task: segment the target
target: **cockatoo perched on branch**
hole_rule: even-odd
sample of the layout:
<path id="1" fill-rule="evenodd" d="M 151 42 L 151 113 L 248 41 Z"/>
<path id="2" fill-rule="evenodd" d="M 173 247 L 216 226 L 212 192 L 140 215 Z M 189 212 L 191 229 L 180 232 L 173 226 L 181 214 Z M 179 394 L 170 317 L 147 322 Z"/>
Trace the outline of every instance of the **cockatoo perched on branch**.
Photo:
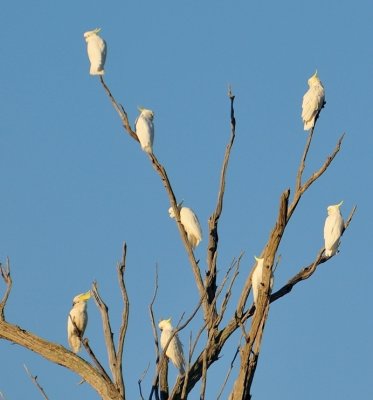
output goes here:
<path id="1" fill-rule="evenodd" d="M 202 232 L 200 224 L 198 219 L 194 212 L 190 208 L 182 207 L 182 202 L 178 204 L 178 208 L 180 213 L 180 219 L 181 223 L 184 227 L 190 244 L 194 248 L 199 244 L 202 239 Z M 171 218 L 175 218 L 175 214 L 173 209 L 171 206 L 168 211 Z"/>
<path id="2" fill-rule="evenodd" d="M 185 374 L 185 361 L 183 351 L 183 347 L 176 333 L 171 340 L 168 346 L 166 351 L 166 355 L 172 362 L 177 369 L 179 369 L 180 374 Z M 158 326 L 162 333 L 161 334 L 160 341 L 163 351 L 166 345 L 167 345 L 168 341 L 173 333 L 173 328 L 171 324 L 171 318 L 169 319 L 160 321 Z"/>
<path id="3" fill-rule="evenodd" d="M 91 297 L 91 293 L 89 290 L 88 292 L 75 296 L 73 300 L 73 306 L 69 314 L 67 323 L 68 339 L 69 344 L 73 352 L 76 353 L 80 351 L 81 345 L 81 338 L 83 337 L 87 324 L 88 320 L 87 307 L 87 300 Z"/>
<path id="4" fill-rule="evenodd" d="M 325 103 L 325 93 L 324 88 L 320 80 L 317 75 L 317 70 L 314 75 L 308 80 L 309 89 L 308 90 L 303 97 L 302 110 L 302 119 L 304 123 L 304 130 L 311 130 L 314 126 L 319 114 Z"/>
<path id="5" fill-rule="evenodd" d="M 154 128 L 153 120 L 154 116 L 153 111 L 148 109 L 143 108 L 138 108 L 141 114 L 137 118 L 135 122 L 135 130 L 141 146 L 142 150 L 150 154 L 153 152 Z"/>
<path id="6" fill-rule="evenodd" d="M 257 305 L 257 302 L 259 294 L 259 289 L 262 284 L 263 277 L 264 259 L 265 258 L 257 258 L 255 255 L 254 257 L 257 262 L 257 265 L 256 265 L 251 277 L 252 283 L 253 298 L 255 306 Z M 270 284 L 270 289 L 272 289 L 274 281 L 273 274 L 271 275 Z"/>
<path id="7" fill-rule="evenodd" d="M 328 206 L 327 211 L 328 215 L 325 221 L 324 230 L 325 251 L 324 254 L 325 256 L 329 257 L 333 256 L 337 252 L 340 241 L 339 240 L 344 229 L 344 222 L 340 211 L 340 207 L 343 202 L 342 200 L 339 204 L 333 205 Z"/>
<path id="8" fill-rule="evenodd" d="M 84 37 L 87 43 L 87 51 L 90 63 L 90 75 L 104 75 L 104 65 L 105 63 L 107 50 L 106 43 L 98 34 L 102 28 L 97 28 L 92 31 L 88 31 L 84 33 Z"/>

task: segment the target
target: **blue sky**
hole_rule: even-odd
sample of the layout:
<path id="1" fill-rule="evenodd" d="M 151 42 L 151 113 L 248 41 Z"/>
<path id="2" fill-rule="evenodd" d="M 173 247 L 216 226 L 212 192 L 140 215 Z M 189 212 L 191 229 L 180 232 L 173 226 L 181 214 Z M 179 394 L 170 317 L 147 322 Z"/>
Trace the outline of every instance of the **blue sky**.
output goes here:
<path id="1" fill-rule="evenodd" d="M 155 265 L 159 267 L 159 292 L 155 307 L 156 319 L 191 313 L 197 302 L 197 290 L 174 222 L 168 217 L 168 200 L 160 181 L 140 147 L 124 131 L 96 76 L 90 77 L 83 32 L 100 26 L 108 47 L 105 80 L 134 123 L 139 105 L 155 110 L 155 153 L 167 170 L 177 198 L 196 211 L 206 235 L 207 221 L 215 206 L 220 167 L 229 134 L 229 102 L 226 89 L 230 83 L 236 96 L 237 135 L 227 177 L 225 207 L 220 224 L 219 270 L 223 276 L 232 259 L 245 252 L 234 294 L 235 299 L 253 263 L 253 255 L 261 252 L 275 219 L 281 191 L 294 186 L 296 171 L 307 137 L 300 118 L 301 102 L 309 78 L 317 68 L 325 87 L 327 104 L 320 117 L 304 175 L 308 176 L 320 166 L 345 131 L 343 148 L 325 175 L 307 192 L 288 227 L 280 249 L 282 259 L 275 276 L 275 291 L 301 268 L 311 262 L 323 244 L 322 232 L 327 206 L 343 200 L 342 213 L 346 217 L 355 204 L 359 209 L 343 239 L 339 254 L 326 264 L 309 280 L 297 286 L 291 294 L 272 305 L 253 388 L 253 399 L 371 398 L 372 394 L 372 325 L 369 289 L 373 277 L 371 224 L 373 121 L 371 106 L 372 82 L 372 2 L 362 0 L 354 4 L 344 0 L 304 2 L 287 0 L 280 2 L 215 1 L 157 2 L 53 2 L 43 1 L 3 3 L 0 18 L 2 33 L 0 73 L 0 261 L 10 257 L 14 286 L 6 308 L 6 319 L 53 342 L 66 344 L 66 320 L 73 296 L 87 290 L 95 279 L 110 309 L 114 331 L 119 327 L 121 304 L 115 269 L 124 240 L 128 245 L 126 281 L 131 303 L 130 326 L 125 346 L 124 369 L 128 398 L 138 397 L 137 380 L 150 361 L 150 371 L 142 384 L 146 396 L 154 371 L 154 351 L 148 308 L 153 293 Z M 96 399 L 96 394 L 86 385 L 77 386 L 79 377 L 19 347 L 0 340 L 0 390 L 6 399 L 41 398 L 22 368 L 24 363 L 36 375 L 51 399 Z M 208 376 L 208 398 L 215 398 L 240 338 L 235 334 Z M 90 302 L 87 335 L 96 353 L 105 360 L 100 318 L 94 303 Z M 191 330 L 195 335 L 202 320 L 200 315 L 180 336 L 186 347 Z M 195 250 L 203 268 L 206 255 L 206 240 Z M 170 383 L 177 376 L 170 367 Z M 198 398 L 199 386 L 190 397 Z"/>

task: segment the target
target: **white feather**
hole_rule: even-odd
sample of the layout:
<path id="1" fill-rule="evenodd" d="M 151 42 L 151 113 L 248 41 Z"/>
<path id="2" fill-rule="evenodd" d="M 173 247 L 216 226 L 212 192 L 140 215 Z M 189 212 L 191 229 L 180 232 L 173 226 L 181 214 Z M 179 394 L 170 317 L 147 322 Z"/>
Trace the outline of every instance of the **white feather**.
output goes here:
<path id="1" fill-rule="evenodd" d="M 142 150 L 150 154 L 153 152 L 154 128 L 153 120 L 154 116 L 153 111 L 146 109 L 140 109 L 140 114 L 136 120 L 135 124 L 135 128 L 138 139 L 139 139 Z"/>
<path id="2" fill-rule="evenodd" d="M 183 351 L 183 347 L 179 339 L 177 333 L 172 339 L 169 344 L 166 351 L 166 355 L 172 362 L 177 369 L 179 369 L 180 374 L 185 374 L 185 361 Z M 160 341 L 162 349 L 164 350 L 173 332 L 173 328 L 171 324 L 170 319 L 168 320 L 163 320 L 159 322 L 159 327 L 162 333 L 161 334 Z"/>
<path id="3" fill-rule="evenodd" d="M 187 207 L 181 207 L 181 205 L 178 205 L 180 213 L 180 221 L 184 227 L 189 241 L 192 247 L 195 248 L 201 242 L 202 238 L 202 232 L 200 224 L 198 219 L 196 215 L 193 210 Z M 173 209 L 171 206 L 169 209 L 169 214 L 171 218 L 175 218 L 175 214 Z"/>
<path id="4" fill-rule="evenodd" d="M 99 29 L 95 29 L 94 31 L 89 31 L 83 34 L 87 43 L 87 50 L 88 56 L 90 63 L 90 75 L 104 75 L 104 66 L 106 58 L 107 49 L 106 42 L 98 35 Z"/>
<path id="5" fill-rule="evenodd" d="M 333 256 L 337 252 L 339 244 L 339 240 L 343 231 L 344 227 L 344 223 L 343 218 L 340 212 L 341 203 L 336 205 L 332 205 L 327 208 L 328 215 L 325 221 L 324 228 L 324 238 L 325 256 L 329 257 Z"/>
<path id="6" fill-rule="evenodd" d="M 315 120 L 323 106 L 325 101 L 325 93 L 324 88 L 320 80 L 317 76 L 316 72 L 308 81 L 309 88 L 303 97 L 302 108 L 302 117 L 304 124 L 304 130 L 309 130 L 313 128 L 315 124 Z"/>

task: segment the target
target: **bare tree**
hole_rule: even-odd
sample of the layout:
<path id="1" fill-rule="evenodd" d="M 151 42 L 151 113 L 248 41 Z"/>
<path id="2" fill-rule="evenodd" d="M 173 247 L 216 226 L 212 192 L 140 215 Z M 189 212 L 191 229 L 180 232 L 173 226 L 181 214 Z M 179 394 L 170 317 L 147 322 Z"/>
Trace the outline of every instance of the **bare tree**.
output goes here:
<path id="1" fill-rule="evenodd" d="M 255 263 L 242 288 L 235 287 L 236 279 L 239 272 L 242 254 L 233 262 L 224 276 L 218 276 L 217 259 L 219 243 L 219 220 L 223 210 L 227 169 L 236 134 L 236 123 L 234 105 L 235 97 L 230 88 L 228 92 L 230 115 L 230 135 L 222 164 L 215 208 L 208 221 L 208 237 L 206 271 L 204 275 L 182 224 L 175 194 L 165 169 L 154 153 L 147 154 L 151 165 L 160 178 L 175 214 L 175 219 L 181 240 L 184 246 L 199 295 L 196 299 L 194 311 L 184 319 L 180 319 L 173 333 L 175 335 L 187 326 L 197 313 L 202 313 L 204 323 L 190 340 L 186 373 L 178 376 L 174 386 L 170 389 L 167 378 L 167 364 L 166 349 L 160 350 L 159 341 L 153 308 L 158 289 L 158 279 L 156 274 L 154 296 L 149 307 L 156 351 L 156 359 L 152 386 L 149 390 L 149 399 L 185 399 L 198 382 L 201 382 L 200 399 L 204 399 L 207 382 L 207 372 L 210 366 L 217 361 L 228 339 L 236 332 L 241 332 L 242 336 L 221 393 L 232 371 L 234 360 L 239 356 L 240 363 L 234 385 L 231 389 L 230 400 L 251 399 L 251 386 L 253 381 L 260 352 L 264 329 L 269 315 L 271 303 L 290 293 L 293 287 L 302 281 L 310 278 L 321 264 L 327 262 L 331 257 L 324 256 L 324 249 L 320 249 L 315 256 L 314 260 L 304 267 L 283 286 L 275 292 L 271 293 L 271 277 L 274 272 L 279 246 L 285 231 L 303 195 L 326 171 L 340 150 L 344 135 L 340 137 L 335 147 L 322 165 L 307 179 L 303 175 L 314 132 L 314 127 L 309 133 L 296 175 L 294 189 L 287 188 L 280 194 L 278 212 L 268 239 L 263 246 L 260 257 L 264 259 L 264 268 L 262 284 L 259 289 L 259 297 L 256 305 L 248 303 L 252 284 L 251 279 Z M 46 340 L 6 320 L 5 307 L 12 288 L 12 280 L 9 259 L 4 266 L 0 265 L 0 272 L 6 286 L 0 305 L 0 338 L 10 341 L 30 350 L 52 362 L 63 366 L 76 373 L 97 392 L 102 399 L 118 400 L 126 398 L 125 383 L 122 371 L 123 348 L 127 330 L 130 303 L 127 293 L 124 276 L 126 268 L 127 247 L 124 243 L 122 260 L 117 265 L 117 278 L 123 301 L 122 321 L 119 329 L 117 343 L 114 342 L 108 309 L 99 291 L 95 281 L 92 286 L 92 293 L 101 315 L 110 372 L 106 371 L 102 362 L 98 360 L 90 346 L 87 338 L 82 338 L 82 342 L 92 362 L 84 360 L 63 346 Z M 100 81 L 104 90 L 121 120 L 124 130 L 133 140 L 138 141 L 136 133 L 131 127 L 124 107 L 117 102 L 101 75 Z M 240 293 L 238 302 L 229 316 L 226 315 L 234 290 Z M 196 354 L 196 345 L 200 340 L 203 333 L 206 340 L 203 350 Z M 346 221 L 344 229 L 348 228 L 356 208 L 355 206 Z M 140 398 L 144 398 L 142 385 L 143 375 L 138 381 Z M 37 383 L 36 378 L 30 375 L 40 391 L 41 386 Z"/>

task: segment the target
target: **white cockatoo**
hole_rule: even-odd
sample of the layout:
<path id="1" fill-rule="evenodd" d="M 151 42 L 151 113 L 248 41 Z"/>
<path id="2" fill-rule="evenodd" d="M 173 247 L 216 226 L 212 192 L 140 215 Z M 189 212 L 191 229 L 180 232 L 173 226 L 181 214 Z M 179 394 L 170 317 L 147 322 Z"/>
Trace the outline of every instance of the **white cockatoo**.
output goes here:
<path id="1" fill-rule="evenodd" d="M 319 114 L 325 103 L 325 93 L 324 88 L 320 80 L 317 75 L 317 70 L 314 75 L 309 78 L 308 82 L 309 88 L 303 97 L 302 110 L 302 119 L 304 123 L 304 130 L 308 131 L 312 129 Z"/>
<path id="2" fill-rule="evenodd" d="M 325 221 L 324 230 L 325 252 L 324 251 L 325 256 L 329 257 L 333 256 L 337 252 L 340 240 L 339 240 L 344 229 L 344 223 L 343 218 L 340 211 L 340 207 L 343 202 L 342 200 L 339 204 L 333 205 L 328 206 L 327 211 L 328 215 Z"/>
<path id="3" fill-rule="evenodd" d="M 142 108 L 138 108 L 140 113 L 135 122 L 135 130 L 141 146 L 142 150 L 150 154 L 153 152 L 154 129 L 153 118 L 154 120 L 154 115 L 153 111 L 148 109 Z"/>
<path id="4" fill-rule="evenodd" d="M 84 33 L 84 37 L 87 43 L 87 51 L 90 63 L 90 75 L 104 75 L 104 66 L 106 58 L 107 48 L 106 43 L 98 34 L 102 28 L 97 28 L 92 31 L 88 31 Z"/>
<path id="5" fill-rule="evenodd" d="M 87 300 L 91 297 L 91 293 L 89 290 L 88 292 L 75 296 L 73 300 L 73 306 L 69 314 L 67 323 L 68 341 L 71 348 L 74 353 L 79 352 L 81 345 L 81 338 L 83 337 L 87 324 L 88 320 L 87 307 Z"/>
<path id="6" fill-rule="evenodd" d="M 185 374 L 185 361 L 183 351 L 183 347 L 176 333 L 171 340 L 167 348 L 166 352 L 166 356 L 171 360 L 175 367 L 179 370 L 180 374 Z M 171 324 L 171 318 L 166 320 L 161 320 L 158 325 L 160 330 L 161 330 L 160 343 L 163 350 L 167 344 L 170 338 L 173 333 L 173 328 Z"/>
<path id="7" fill-rule="evenodd" d="M 183 226 L 185 230 L 190 244 L 194 249 L 201 242 L 202 238 L 202 232 L 200 224 L 198 219 L 194 212 L 190 208 L 186 207 L 182 207 L 182 202 L 178 206 L 180 214 L 180 221 Z M 168 211 L 171 218 L 175 218 L 175 214 L 173 209 L 171 206 Z"/>
<path id="8" fill-rule="evenodd" d="M 252 286 L 254 305 L 255 303 L 256 306 L 259 293 L 259 289 L 262 284 L 263 277 L 264 259 L 265 258 L 257 258 L 255 255 L 254 257 L 257 262 L 257 265 L 256 265 L 252 274 L 251 281 L 252 279 Z M 270 289 L 272 290 L 273 285 L 274 281 L 273 273 L 272 273 L 270 281 Z"/>
<path id="9" fill-rule="evenodd" d="M 263 268 L 264 258 L 259 258 L 255 257 L 257 264 L 252 274 L 252 279 L 251 277 L 252 282 L 252 286 L 254 305 L 255 303 L 256 306 L 259 293 L 259 288 L 261 284 L 262 286 Z"/>

